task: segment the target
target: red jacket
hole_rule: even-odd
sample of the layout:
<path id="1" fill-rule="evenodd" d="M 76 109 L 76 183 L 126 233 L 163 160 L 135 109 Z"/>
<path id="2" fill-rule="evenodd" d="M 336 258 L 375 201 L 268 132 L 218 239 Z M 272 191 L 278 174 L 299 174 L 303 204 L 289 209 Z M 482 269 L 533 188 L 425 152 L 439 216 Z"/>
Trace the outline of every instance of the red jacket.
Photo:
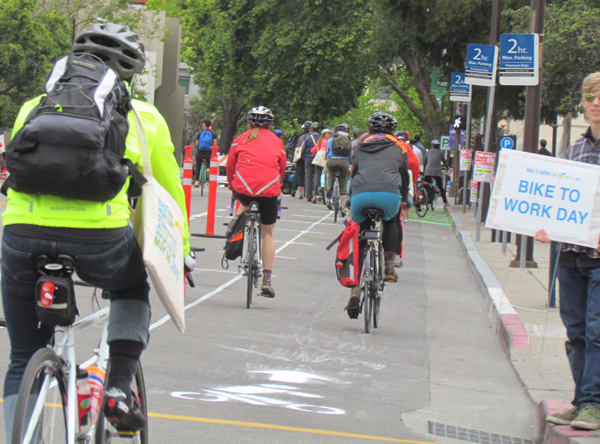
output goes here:
<path id="1" fill-rule="evenodd" d="M 251 130 L 244 132 L 233 141 L 227 160 L 227 176 L 229 184 L 229 188 L 238 193 L 250 196 L 273 197 L 278 196 L 281 192 L 281 185 L 286 166 L 286 152 L 282 141 L 269 130 L 260 127 L 258 137 L 250 141 L 246 141 Z"/>

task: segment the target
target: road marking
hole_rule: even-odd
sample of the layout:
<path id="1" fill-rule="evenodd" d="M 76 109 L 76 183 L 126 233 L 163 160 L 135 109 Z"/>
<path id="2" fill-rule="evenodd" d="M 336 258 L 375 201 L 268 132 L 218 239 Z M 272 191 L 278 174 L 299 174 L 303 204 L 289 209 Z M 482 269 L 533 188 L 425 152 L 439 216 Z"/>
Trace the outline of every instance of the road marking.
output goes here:
<path id="1" fill-rule="evenodd" d="M 148 413 L 149 417 L 175 420 L 207 423 L 228 425 L 286 431 L 324 435 L 345 437 L 362 439 L 374 441 L 397 442 L 419 444 L 435 444 L 431 442 L 411 440 L 351 433 L 326 430 L 287 426 L 272 424 L 258 423 L 241 421 L 206 418 L 176 415 L 152 413 Z"/>

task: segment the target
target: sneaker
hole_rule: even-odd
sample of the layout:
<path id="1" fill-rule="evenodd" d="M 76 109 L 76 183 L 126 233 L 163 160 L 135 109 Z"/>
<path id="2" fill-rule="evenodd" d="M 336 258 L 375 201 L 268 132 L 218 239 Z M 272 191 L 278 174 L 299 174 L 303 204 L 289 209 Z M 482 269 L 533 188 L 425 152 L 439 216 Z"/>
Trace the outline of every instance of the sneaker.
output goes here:
<path id="1" fill-rule="evenodd" d="M 331 202 L 327 202 L 327 204 L 326 205 L 329 210 L 333 210 L 333 206 Z"/>
<path id="2" fill-rule="evenodd" d="M 360 287 L 354 287 L 351 291 L 351 295 L 347 305 L 345 309 L 347 312 L 350 319 L 357 319 L 359 315 L 360 309 Z"/>
<path id="3" fill-rule="evenodd" d="M 562 425 L 568 425 L 574 420 L 577 415 L 577 411 L 575 407 L 573 407 L 565 411 L 551 415 L 546 417 L 546 421 L 553 424 Z"/>
<path id="4" fill-rule="evenodd" d="M 197 181 L 194 183 L 194 187 L 197 188 L 198 188 L 200 183 L 201 182 Z"/>
<path id="5" fill-rule="evenodd" d="M 596 430 L 600 429 L 600 405 L 586 405 L 580 410 L 574 420 L 570 422 L 570 426 L 573 428 L 588 430 Z"/>
<path id="6" fill-rule="evenodd" d="M 401 268 L 403 267 L 403 263 L 402 259 L 398 256 L 396 256 L 394 260 L 394 264 L 395 268 Z"/>
<path id="7" fill-rule="evenodd" d="M 146 420 L 139 404 L 138 400 L 134 398 L 132 393 L 126 394 L 120 389 L 116 387 L 110 387 L 104 393 L 104 414 L 107 420 L 119 431 L 137 432 L 145 427 Z"/>
<path id="8" fill-rule="evenodd" d="M 261 287 L 261 296 L 263 296 L 269 298 L 274 298 L 275 296 L 275 290 L 272 288 L 271 281 L 266 279 L 263 279 Z"/>

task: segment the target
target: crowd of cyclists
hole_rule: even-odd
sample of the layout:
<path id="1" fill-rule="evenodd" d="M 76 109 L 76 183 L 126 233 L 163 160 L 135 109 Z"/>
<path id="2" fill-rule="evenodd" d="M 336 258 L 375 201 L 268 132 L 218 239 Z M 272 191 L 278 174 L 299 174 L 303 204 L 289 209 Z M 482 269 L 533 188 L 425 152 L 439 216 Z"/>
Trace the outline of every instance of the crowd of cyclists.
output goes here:
<path id="1" fill-rule="evenodd" d="M 42 193 L 32 194 L 9 188 L 3 221 L 1 285 L 4 315 L 11 345 L 9 366 L 4 383 L 4 408 L 7 443 L 10 439 L 17 395 L 26 365 L 33 354 L 51 341 L 55 328 L 38 324 L 34 294 L 40 273 L 34 259 L 44 254 L 52 259 L 65 254 L 78 258 L 77 275 L 89 284 L 107 290 L 111 303 L 108 337 L 110 363 L 105 394 L 104 415 L 119 430 L 140 430 L 146 423 L 129 389 L 141 355 L 148 343 L 150 314 L 148 274 L 145 269 L 142 252 L 129 224 L 131 208 L 128 194 L 130 181 L 126 181 L 115 197 L 106 202 L 79 200 L 67 205 L 62 197 Z M 397 132 L 397 120 L 389 113 L 375 112 L 366 122 L 367 132 L 354 130 L 352 136 L 346 122 L 318 132 L 311 121 L 304 122 L 300 134 L 288 148 L 296 154 L 296 195 L 316 204 L 320 189 L 325 188 L 325 200 L 331 197 L 333 173 L 338 170 L 343 214 L 361 225 L 366 220 L 362 209 L 376 207 L 383 211 L 383 247 L 385 254 L 385 280 L 395 282 L 399 279 L 395 269 L 402 266 L 402 223 L 411 205 L 412 185 L 422 171 L 441 163 L 440 158 L 427 156 L 416 138 L 411 147 L 408 132 Z M 248 129 L 234 140 L 229 152 L 227 170 L 228 186 L 240 204 L 236 213 L 244 212 L 252 201 L 258 201 L 261 225 L 263 269 L 262 295 L 275 297 L 271 279 L 275 255 L 273 229 L 277 218 L 278 202 L 288 158 L 280 130 L 271 131 L 275 115 L 266 106 L 256 106 L 247 113 Z M 133 99 L 125 114 L 128 123 L 124 158 L 141 170 L 143 139 L 147 142 L 154 177 L 171 195 L 185 214 L 186 204 L 168 126 L 156 107 Z M 82 31 L 75 40 L 71 55 L 99 59 L 132 90 L 135 76 L 145 67 L 145 48 L 136 35 L 125 26 L 101 21 Z M 209 146 L 217 143 L 209 121 L 205 121 L 197 142 L 199 162 L 206 161 Z M 14 125 L 13 138 L 28 124 L 27 115 L 47 96 L 43 95 L 24 103 Z M 184 238 L 185 273 L 190 274 L 196 263 L 189 244 L 189 229 L 185 217 Z M 352 288 L 346 309 L 350 319 L 358 316 L 357 288 Z M 328 184 L 321 186 L 321 177 L 324 170 L 330 171 Z"/>

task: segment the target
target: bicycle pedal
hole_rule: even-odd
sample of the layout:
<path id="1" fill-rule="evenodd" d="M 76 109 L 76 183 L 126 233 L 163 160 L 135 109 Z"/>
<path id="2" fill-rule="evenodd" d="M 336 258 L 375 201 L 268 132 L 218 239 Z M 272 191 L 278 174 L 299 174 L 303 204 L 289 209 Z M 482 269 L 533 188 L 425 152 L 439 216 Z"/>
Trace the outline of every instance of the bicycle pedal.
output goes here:
<path id="1" fill-rule="evenodd" d="M 257 293 L 258 296 L 267 298 L 272 299 L 276 296 L 275 295 L 268 293 L 262 292 L 262 291 Z"/>

